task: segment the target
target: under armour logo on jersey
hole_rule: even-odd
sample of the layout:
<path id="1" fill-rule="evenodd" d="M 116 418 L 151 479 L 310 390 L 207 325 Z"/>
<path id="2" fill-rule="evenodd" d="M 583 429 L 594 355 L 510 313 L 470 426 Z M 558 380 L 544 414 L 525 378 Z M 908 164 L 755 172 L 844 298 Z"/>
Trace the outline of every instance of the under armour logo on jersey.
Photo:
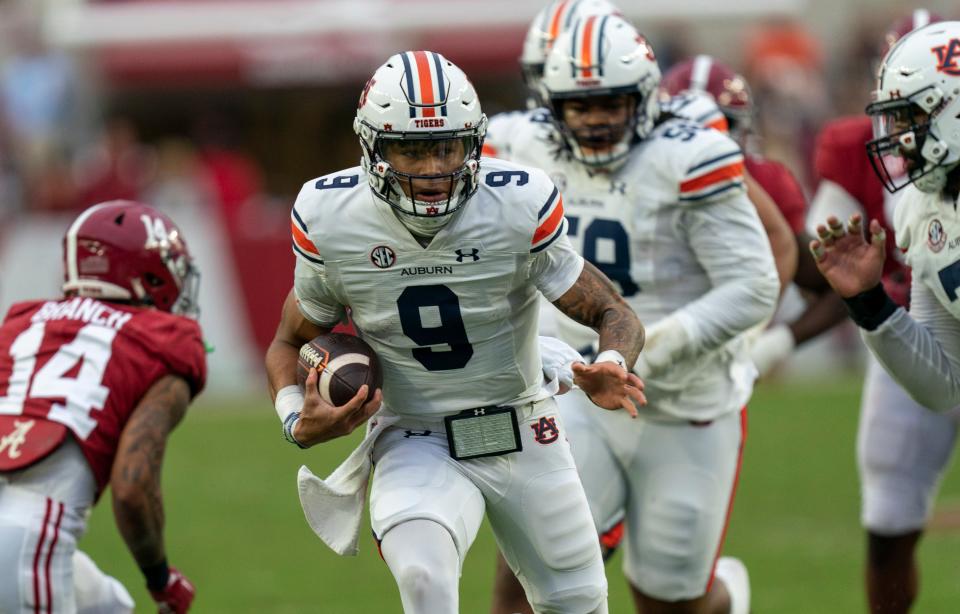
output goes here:
<path id="1" fill-rule="evenodd" d="M 478 408 L 473 410 L 475 416 L 481 416 L 485 415 L 485 409 L 483 408 Z"/>
<path id="2" fill-rule="evenodd" d="M 530 425 L 535 433 L 535 441 L 544 445 L 555 442 L 559 437 L 559 430 L 557 426 L 555 417 L 541 417 L 537 423 Z"/>
<path id="3" fill-rule="evenodd" d="M 430 430 L 417 431 L 409 430 L 405 430 L 404 438 L 419 437 L 426 437 L 428 436 L 433 432 Z"/>
<path id="4" fill-rule="evenodd" d="M 468 251 L 461 249 L 454 250 L 457 255 L 456 262 L 463 262 L 465 258 L 470 257 L 474 262 L 479 260 L 479 248 L 472 248 Z"/>
<path id="5" fill-rule="evenodd" d="M 960 67 L 957 63 L 958 58 L 960 58 L 960 39 L 952 39 L 945 45 L 938 46 L 931 49 L 936 55 L 938 63 L 937 71 L 956 76 L 960 76 Z"/>
<path id="6" fill-rule="evenodd" d="M 14 430 L 2 438 L 0 438 L 0 453 L 6 450 L 9 458 L 13 459 L 17 458 L 21 455 L 20 446 L 26 443 L 26 434 L 35 424 L 35 420 L 29 420 L 25 421 L 14 421 Z"/>
<path id="7" fill-rule="evenodd" d="M 626 195 L 626 182 L 620 181 L 611 181 L 610 185 L 609 194 L 618 193 L 622 195 Z"/>

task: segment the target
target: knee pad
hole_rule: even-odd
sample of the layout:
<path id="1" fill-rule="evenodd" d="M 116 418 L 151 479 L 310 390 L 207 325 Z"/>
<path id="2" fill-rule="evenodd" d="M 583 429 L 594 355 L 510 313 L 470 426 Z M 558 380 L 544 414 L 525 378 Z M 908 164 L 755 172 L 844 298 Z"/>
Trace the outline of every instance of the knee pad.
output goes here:
<path id="1" fill-rule="evenodd" d="M 659 487 L 650 490 L 661 494 L 655 501 L 646 501 L 641 525 L 632 531 L 628 530 L 628 555 L 624 562 L 624 571 L 632 584 L 651 597 L 669 601 L 696 598 L 704 593 L 711 574 L 713 561 L 726 518 L 726 508 L 713 509 L 706 502 L 721 500 L 717 495 L 708 493 L 718 488 L 713 476 L 688 469 L 684 471 L 687 481 L 683 489 Z M 668 477 L 668 471 L 661 477 Z"/>
<path id="2" fill-rule="evenodd" d="M 554 592 L 549 595 L 534 599 L 531 604 L 537 614 L 590 614 L 600 611 L 606 611 L 601 606 L 605 605 L 607 594 L 606 583 L 602 585 L 596 584 L 589 584 Z"/>
<path id="3" fill-rule="evenodd" d="M 533 515 L 534 523 L 542 529 L 532 533 L 531 540 L 540 557 L 547 566 L 557 571 L 574 570 L 587 566 L 594 558 L 598 558 L 599 545 L 592 517 L 576 471 L 562 470 L 540 476 L 525 489 L 523 495 L 523 507 Z"/>

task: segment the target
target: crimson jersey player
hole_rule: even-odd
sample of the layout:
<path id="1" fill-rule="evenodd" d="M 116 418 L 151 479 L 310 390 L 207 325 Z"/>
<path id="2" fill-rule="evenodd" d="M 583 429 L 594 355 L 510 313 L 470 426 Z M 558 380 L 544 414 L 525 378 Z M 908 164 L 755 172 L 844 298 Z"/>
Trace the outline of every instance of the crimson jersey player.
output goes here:
<path id="1" fill-rule="evenodd" d="M 864 150 L 864 144 L 873 138 L 872 121 L 867 115 L 840 118 L 829 123 L 822 130 L 817 140 L 815 159 L 815 168 L 820 181 L 817 197 L 811 207 L 809 218 L 813 223 L 821 222 L 831 215 L 838 215 L 839 219 L 846 220 L 852 213 L 861 213 L 868 219 L 877 219 L 886 231 L 886 257 L 884 263 L 883 282 L 886 292 L 899 305 L 906 307 L 909 301 L 910 273 L 895 242 L 892 218 L 896 196 L 885 191 Z M 815 237 L 815 228 L 809 228 L 810 235 Z"/>
<path id="2" fill-rule="evenodd" d="M 678 63 L 664 75 L 661 88 L 671 96 L 687 92 L 705 92 L 713 98 L 723 115 L 721 120 L 712 124 L 715 128 L 726 131 L 743 146 L 750 131 L 754 114 L 753 101 L 748 85 L 744 78 L 711 56 L 701 55 Z M 804 194 L 793 174 L 780 163 L 746 151 L 745 164 L 748 172 L 771 197 L 796 234 L 803 229 L 806 201 Z"/>
<path id="3" fill-rule="evenodd" d="M 119 583 L 103 574 L 75 546 L 84 531 L 87 512 L 109 483 L 118 527 L 146 580 L 161 612 L 187 612 L 194 595 L 193 585 L 165 560 L 159 468 L 168 435 L 182 417 L 191 399 L 203 388 L 206 376 L 205 350 L 198 322 L 181 314 L 194 310 L 197 276 L 182 235 L 170 219 L 144 204 L 115 200 L 88 208 L 71 224 L 64 239 L 64 298 L 14 304 L 0 327 L 0 570 L 0 612 L 132 611 L 133 601 Z"/>

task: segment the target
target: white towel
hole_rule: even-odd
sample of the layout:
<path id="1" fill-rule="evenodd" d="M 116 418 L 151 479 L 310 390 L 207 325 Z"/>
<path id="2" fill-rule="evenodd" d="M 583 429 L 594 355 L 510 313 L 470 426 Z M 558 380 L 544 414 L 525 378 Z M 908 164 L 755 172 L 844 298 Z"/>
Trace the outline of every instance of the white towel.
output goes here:
<path id="1" fill-rule="evenodd" d="M 300 500 L 307 522 L 320 539 L 339 555 L 357 556 L 359 531 L 372 465 L 371 454 L 373 446 L 379 436 L 390 426 L 399 421 L 399 416 L 377 414 L 370 422 L 366 436 L 358 446 L 334 472 L 323 481 L 303 465 L 298 472 L 298 488 Z"/>

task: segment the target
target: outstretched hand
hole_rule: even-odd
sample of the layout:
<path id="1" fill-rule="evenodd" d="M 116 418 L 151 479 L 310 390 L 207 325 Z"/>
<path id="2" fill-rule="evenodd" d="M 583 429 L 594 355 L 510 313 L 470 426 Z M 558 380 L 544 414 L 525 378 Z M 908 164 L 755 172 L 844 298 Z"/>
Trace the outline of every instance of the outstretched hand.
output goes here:
<path id="1" fill-rule="evenodd" d="M 583 390 L 594 404 L 605 409 L 612 410 L 625 409 L 634 419 L 638 414 L 635 404 L 644 405 L 648 402 L 643 392 L 644 385 L 641 379 L 632 373 L 628 373 L 618 364 L 611 362 L 600 362 L 588 365 L 581 363 L 575 363 L 572 367 L 574 374 L 574 383 Z"/>
<path id="2" fill-rule="evenodd" d="M 363 424 L 379 409 L 382 402 L 382 392 L 379 388 L 370 400 L 365 402 L 369 388 L 365 385 L 360 387 L 355 396 L 342 406 L 334 406 L 323 399 L 319 392 L 317 384 L 319 378 L 318 371 L 312 367 L 305 383 L 305 396 L 300 418 L 294 428 L 293 435 L 300 444 L 307 447 L 352 433 L 356 428 Z"/>
<path id="3" fill-rule="evenodd" d="M 874 287 L 880 282 L 885 254 L 886 235 L 884 230 L 877 220 L 871 220 L 869 227 L 870 241 L 866 241 L 862 227 L 862 217 L 857 213 L 850 217 L 846 227 L 834 216 L 828 217 L 826 225 L 818 225 L 817 230 L 819 238 L 811 241 L 809 246 L 820 272 L 837 293 L 844 298 L 850 298 Z"/>

